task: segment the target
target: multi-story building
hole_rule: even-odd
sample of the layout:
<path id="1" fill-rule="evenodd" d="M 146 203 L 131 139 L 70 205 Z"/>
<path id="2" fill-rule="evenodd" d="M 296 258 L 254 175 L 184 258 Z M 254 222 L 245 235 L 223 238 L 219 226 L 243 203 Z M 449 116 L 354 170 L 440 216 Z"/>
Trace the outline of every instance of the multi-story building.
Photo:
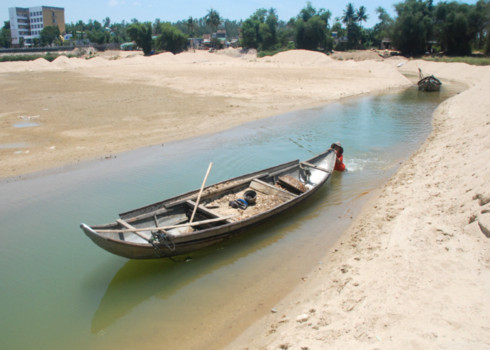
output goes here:
<path id="1" fill-rule="evenodd" d="M 9 8 L 10 27 L 13 46 L 18 46 L 23 42 L 24 46 L 32 46 L 34 38 L 40 38 L 40 34 L 43 28 L 49 26 L 58 26 L 60 33 L 64 33 L 65 29 L 65 23 L 64 8 L 44 6 L 36 6 L 38 7 L 23 8 L 17 7 Z"/>

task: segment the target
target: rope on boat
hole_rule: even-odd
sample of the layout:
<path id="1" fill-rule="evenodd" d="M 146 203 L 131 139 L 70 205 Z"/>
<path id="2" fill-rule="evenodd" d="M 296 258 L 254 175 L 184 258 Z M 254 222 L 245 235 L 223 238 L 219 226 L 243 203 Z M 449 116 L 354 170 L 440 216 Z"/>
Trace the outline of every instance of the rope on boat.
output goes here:
<path id="1" fill-rule="evenodd" d="M 157 245 L 153 242 L 157 241 L 160 244 L 165 246 L 168 250 L 173 251 L 174 251 L 176 246 L 172 239 L 168 235 L 163 232 L 159 231 L 155 232 L 151 231 L 152 237 L 149 241 L 153 246 L 154 248 L 160 252 L 161 250 L 160 246 Z"/>

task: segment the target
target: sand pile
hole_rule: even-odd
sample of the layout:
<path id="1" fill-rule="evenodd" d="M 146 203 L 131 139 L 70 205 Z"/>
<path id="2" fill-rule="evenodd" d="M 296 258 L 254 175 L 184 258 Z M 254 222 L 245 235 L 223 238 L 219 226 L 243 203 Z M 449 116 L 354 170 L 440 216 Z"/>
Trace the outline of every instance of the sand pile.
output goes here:
<path id="1" fill-rule="evenodd" d="M 70 64 L 70 59 L 65 56 L 58 56 L 56 59 L 51 62 L 52 65 L 58 67 L 62 67 L 69 66 Z"/>
<path id="2" fill-rule="evenodd" d="M 29 65 L 25 65 L 34 70 L 34 69 L 39 68 L 37 69 L 45 68 L 49 68 L 51 64 L 50 62 L 43 58 L 39 58 L 35 60 L 30 64 Z"/>

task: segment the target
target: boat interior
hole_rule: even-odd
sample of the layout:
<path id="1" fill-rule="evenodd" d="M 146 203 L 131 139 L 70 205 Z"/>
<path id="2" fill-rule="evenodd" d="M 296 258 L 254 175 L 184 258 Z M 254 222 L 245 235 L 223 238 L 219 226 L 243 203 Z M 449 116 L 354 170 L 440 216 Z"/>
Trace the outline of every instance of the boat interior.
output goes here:
<path id="1" fill-rule="evenodd" d="M 317 164 L 296 161 L 288 163 L 273 172 L 262 173 L 256 176 L 227 181 L 207 187 L 199 198 L 197 191 L 155 204 L 145 210 L 139 209 L 121 214 L 119 219 L 113 224 L 112 229 L 143 229 L 136 232 L 118 232 L 119 240 L 138 243 L 147 243 L 155 234 L 172 237 L 190 234 L 197 231 L 230 223 L 241 221 L 268 211 L 305 193 L 329 176 L 331 159 L 325 158 Z M 254 193 L 254 201 L 246 201 L 246 193 Z M 158 227 L 163 228 L 157 232 L 150 230 Z M 191 217 L 194 224 L 190 225 Z"/>

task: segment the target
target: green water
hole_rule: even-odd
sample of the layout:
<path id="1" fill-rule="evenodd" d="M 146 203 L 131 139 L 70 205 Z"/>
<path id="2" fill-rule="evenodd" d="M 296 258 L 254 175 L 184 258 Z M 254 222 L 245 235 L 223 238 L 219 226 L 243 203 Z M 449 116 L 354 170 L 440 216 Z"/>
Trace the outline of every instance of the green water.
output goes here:
<path id="1" fill-rule="evenodd" d="M 219 348 L 254 319 L 268 312 L 308 271 L 321 262 L 321 258 L 359 210 L 366 194 L 386 181 L 401 162 L 413 153 L 430 132 L 432 113 L 439 103 L 457 91 L 446 87 L 441 93 L 424 94 L 412 89 L 399 93 L 350 99 L 321 108 L 297 112 L 259 121 L 218 134 L 156 146 L 120 155 L 112 159 L 90 162 L 79 167 L 56 170 L 15 181 L 0 182 L 0 315 L 0 349 L 108 349 L 158 348 L 181 349 Z M 114 220 L 118 213 L 199 187 L 209 162 L 214 162 L 208 184 L 297 158 L 304 159 L 321 152 L 334 141 L 341 141 L 345 151 L 344 160 L 350 172 L 334 174 L 330 183 L 309 201 L 292 212 L 260 226 L 231 241 L 182 258 L 175 262 L 169 260 L 147 261 L 130 261 L 110 254 L 95 246 L 78 228 L 79 223 L 98 224 Z"/>

